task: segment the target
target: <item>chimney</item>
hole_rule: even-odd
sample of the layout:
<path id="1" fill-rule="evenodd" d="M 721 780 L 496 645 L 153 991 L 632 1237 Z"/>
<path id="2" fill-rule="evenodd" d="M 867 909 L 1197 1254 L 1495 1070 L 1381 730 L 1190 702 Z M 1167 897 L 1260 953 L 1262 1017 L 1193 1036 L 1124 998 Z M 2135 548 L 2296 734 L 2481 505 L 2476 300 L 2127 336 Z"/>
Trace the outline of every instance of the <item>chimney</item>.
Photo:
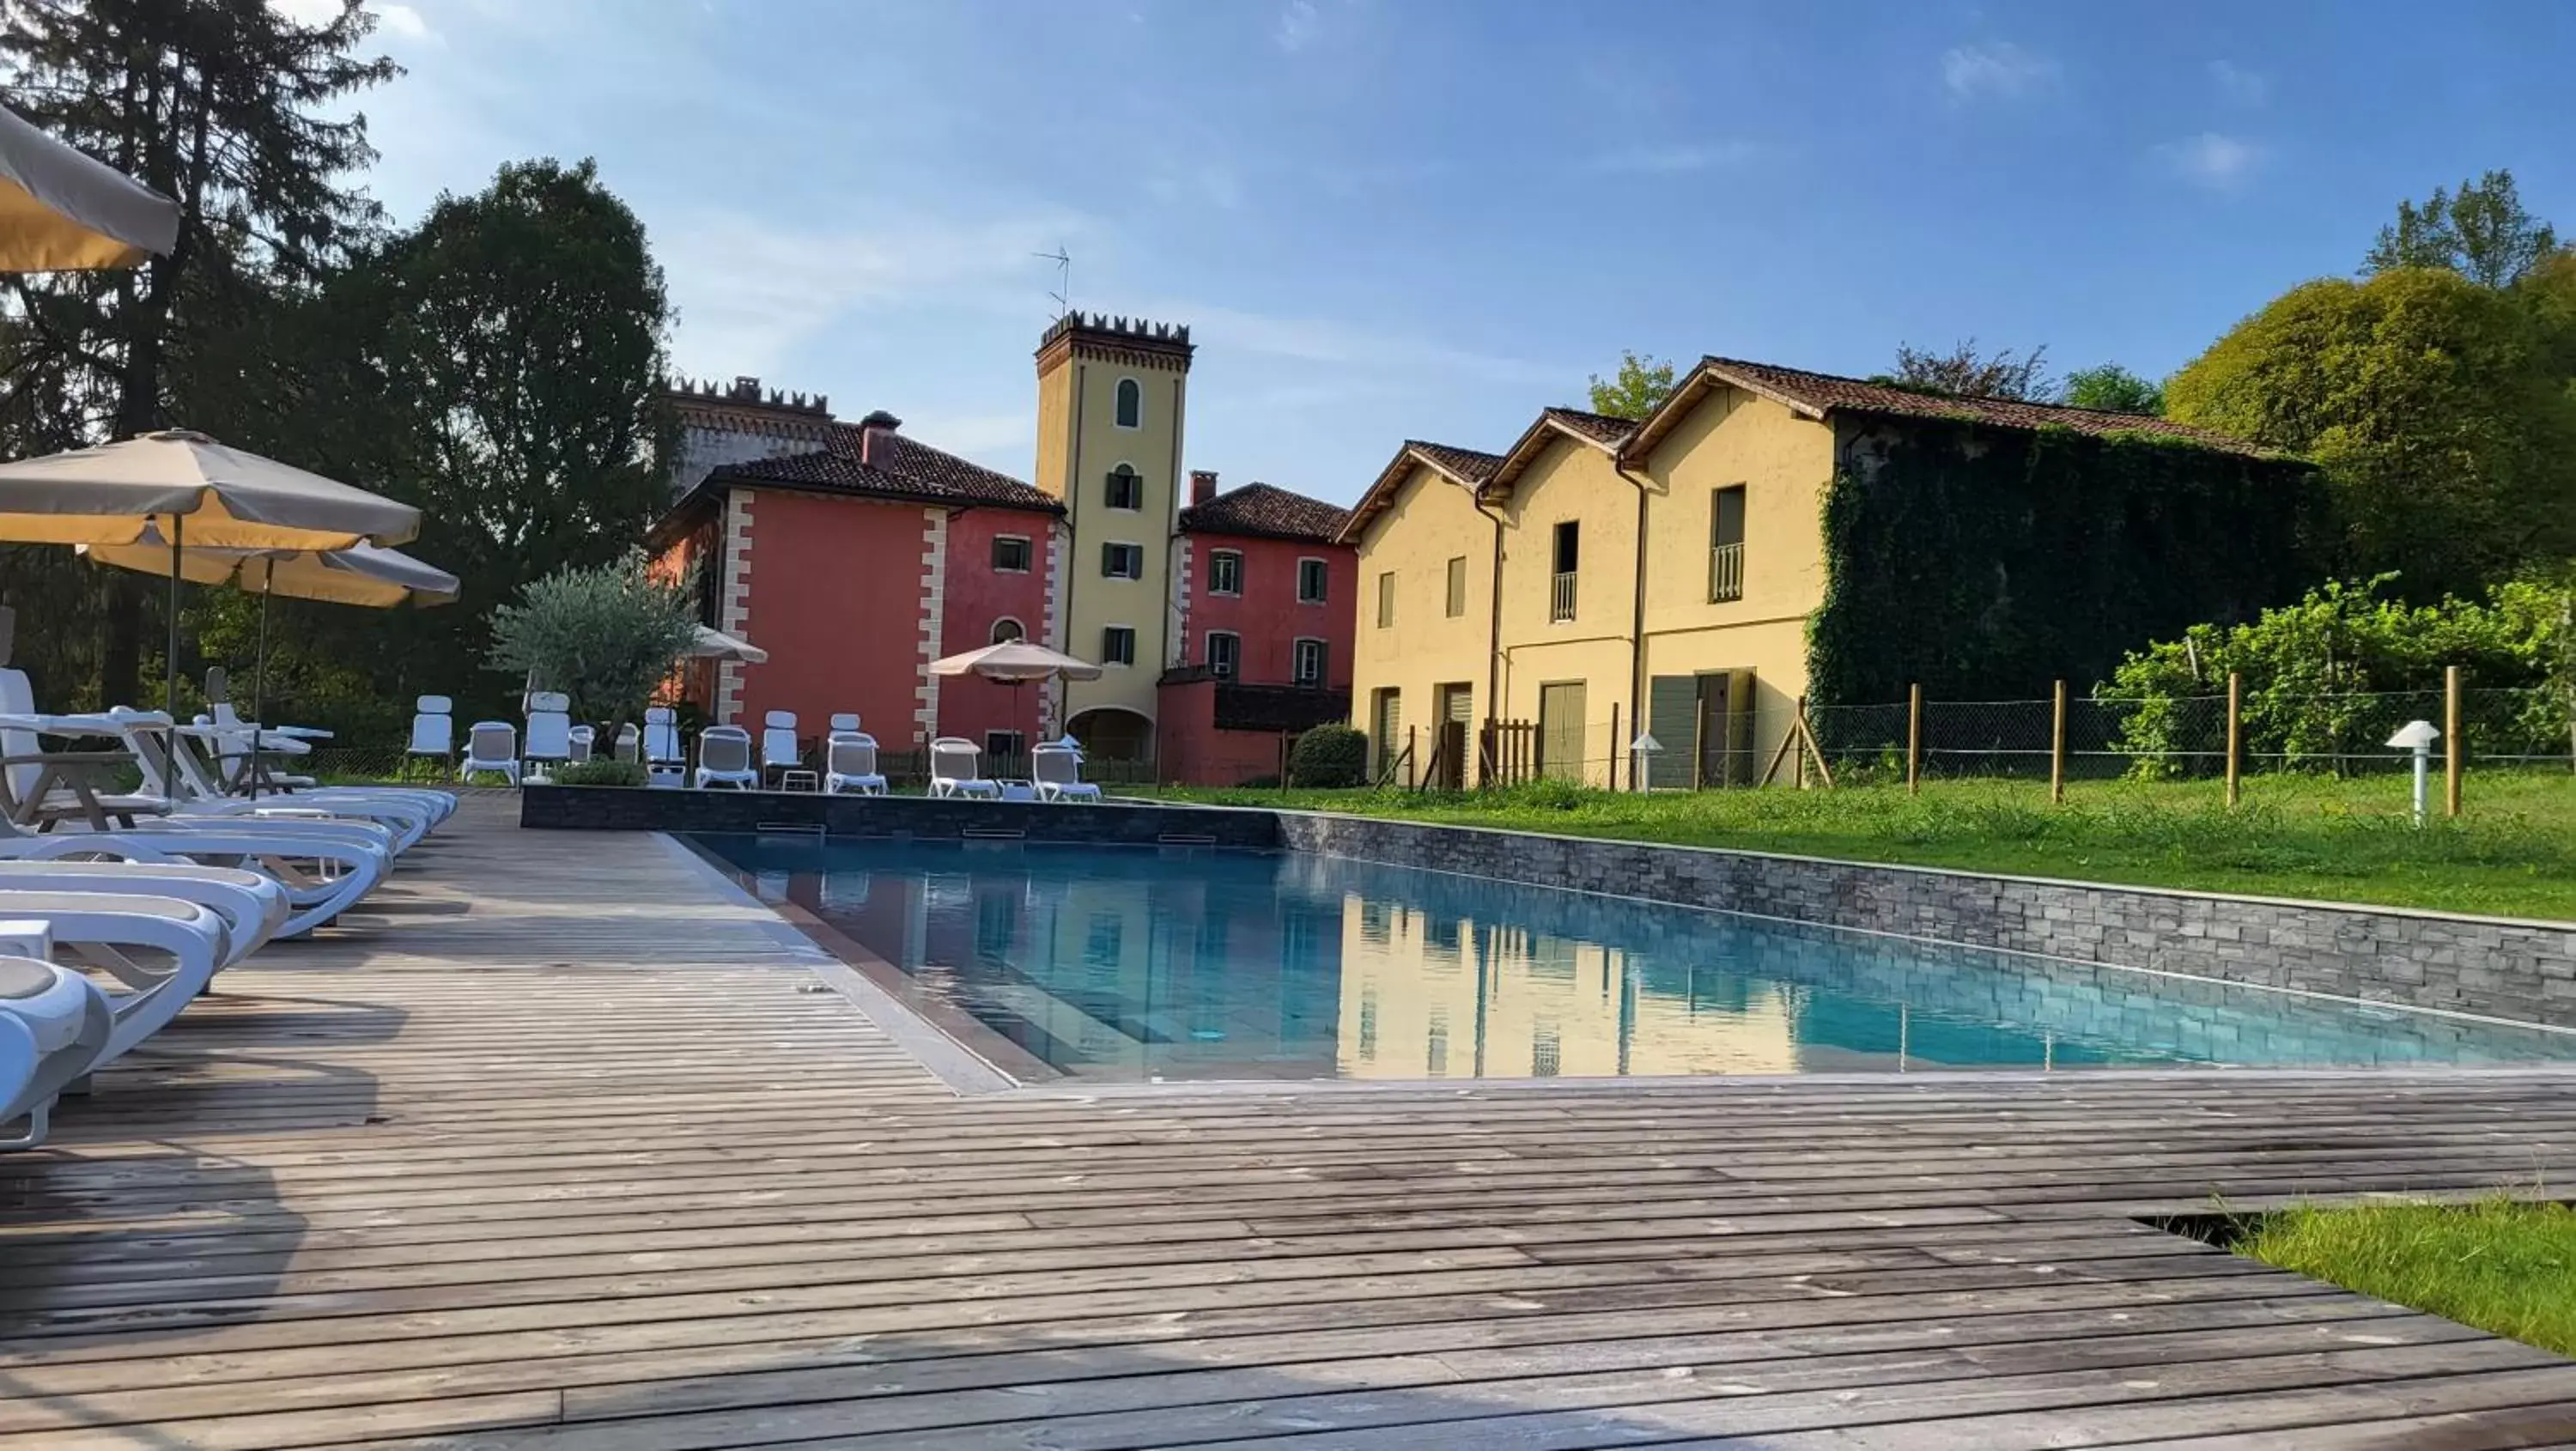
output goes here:
<path id="1" fill-rule="evenodd" d="M 899 430 L 902 421 L 887 411 L 880 409 L 870 412 L 860 423 L 861 452 L 860 460 L 864 466 L 875 469 L 892 470 L 891 436 Z"/>
<path id="2" fill-rule="evenodd" d="M 1192 470 L 1190 474 L 1190 502 L 1192 506 L 1208 504 L 1218 492 L 1218 472 L 1209 470 Z"/>

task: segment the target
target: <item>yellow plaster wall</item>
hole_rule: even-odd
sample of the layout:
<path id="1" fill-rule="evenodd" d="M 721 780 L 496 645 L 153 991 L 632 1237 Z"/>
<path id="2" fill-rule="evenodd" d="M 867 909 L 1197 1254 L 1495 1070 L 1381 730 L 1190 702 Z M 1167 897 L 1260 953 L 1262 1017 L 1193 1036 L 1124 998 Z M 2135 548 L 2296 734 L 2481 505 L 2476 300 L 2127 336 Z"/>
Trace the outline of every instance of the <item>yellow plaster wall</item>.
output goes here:
<path id="1" fill-rule="evenodd" d="M 1486 717 L 1492 588 L 1492 521 L 1477 509 L 1468 489 L 1431 470 L 1418 467 L 1397 487 L 1390 507 L 1371 522 L 1360 540 L 1353 684 L 1353 726 L 1365 732 L 1373 729 L 1375 692 L 1391 686 L 1400 692 L 1401 721 L 1428 729 L 1435 719 L 1436 687 L 1445 683 L 1470 685 L 1472 718 L 1480 722 Z M 1467 584 L 1465 608 L 1455 619 L 1445 614 L 1447 562 L 1462 556 L 1466 561 Z M 1397 603 L 1393 626 L 1377 626 L 1380 575 L 1392 571 L 1396 577 Z M 1379 742 L 1372 741 L 1372 771 L 1377 767 Z"/>
<path id="2" fill-rule="evenodd" d="M 1562 437 L 1547 445 L 1515 481 L 1504 512 L 1511 525 L 1504 545 L 1502 631 L 1505 672 L 1502 694 L 1505 718 L 1538 721 L 1543 685 L 1579 681 L 1585 684 L 1585 781 L 1607 786 L 1610 759 L 1625 747 L 1611 737 L 1612 706 L 1618 706 L 1620 738 L 1633 738 L 1629 703 L 1637 534 L 1638 489 L 1619 475 L 1609 454 L 1585 443 Z M 1551 620 L 1554 525 L 1568 519 L 1581 521 L 1577 597 L 1573 620 Z"/>
<path id="3" fill-rule="evenodd" d="M 1040 386 L 1041 427 L 1046 429 L 1049 392 L 1061 391 L 1065 425 L 1059 428 L 1064 465 L 1051 468 L 1042 443 L 1038 473 L 1041 486 L 1068 499 L 1073 540 L 1068 562 L 1066 652 L 1091 662 L 1100 660 L 1102 630 L 1115 623 L 1137 631 L 1133 666 L 1108 666 L 1098 681 L 1066 682 L 1066 718 L 1101 706 L 1123 708 L 1151 721 L 1156 714 L 1157 682 L 1166 663 L 1169 622 L 1171 540 L 1178 509 L 1177 467 L 1185 401 L 1186 374 L 1175 366 L 1154 366 L 1088 356 L 1079 345 L 1058 370 L 1068 381 L 1051 390 L 1052 373 Z M 1121 461 L 1133 467 L 1142 480 L 1142 509 L 1132 512 L 1106 509 L 1106 474 Z M 1137 580 L 1108 579 L 1101 574 L 1101 545 L 1129 541 L 1143 549 L 1143 576 Z M 1117 384 L 1131 376 L 1143 386 L 1141 427 L 1121 430 L 1114 419 Z"/>

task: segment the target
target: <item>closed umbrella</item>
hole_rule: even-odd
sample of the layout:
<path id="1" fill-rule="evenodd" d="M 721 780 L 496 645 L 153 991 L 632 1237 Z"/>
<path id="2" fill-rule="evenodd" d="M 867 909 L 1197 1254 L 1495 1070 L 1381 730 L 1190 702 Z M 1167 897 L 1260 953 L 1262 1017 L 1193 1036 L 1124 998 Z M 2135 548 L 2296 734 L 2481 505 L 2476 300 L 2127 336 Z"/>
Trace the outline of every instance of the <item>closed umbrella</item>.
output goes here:
<path id="1" fill-rule="evenodd" d="M 193 430 L 167 430 L 88 448 L 0 465 L 0 541 L 129 547 L 152 537 L 167 544 L 171 598 L 166 685 L 167 707 L 176 712 L 180 584 L 186 548 L 310 551 L 340 551 L 357 544 L 396 545 L 417 535 L 421 515 L 414 507 L 221 443 Z"/>
<path id="2" fill-rule="evenodd" d="M 167 253 L 176 242 L 180 216 L 178 205 L 110 167 L 57 140 L 5 108 L 0 108 L 0 272 L 31 272 L 132 267 L 152 253 Z"/>
<path id="3" fill-rule="evenodd" d="M 725 660 L 754 664 L 764 663 L 768 658 L 767 652 L 747 641 L 703 625 L 693 626 L 694 635 L 691 644 L 682 652 L 683 658 Z"/>
<path id="4" fill-rule="evenodd" d="M 1059 677 L 1069 680 L 1093 680 L 1103 675 L 1102 667 L 1022 640 L 1011 640 L 940 659 L 928 667 L 931 674 L 943 676 L 973 675 L 1010 684 L 1015 688 L 1036 681 Z"/>
<path id="5" fill-rule="evenodd" d="M 262 598 L 252 710 L 256 719 L 264 697 L 264 666 L 270 597 L 280 596 L 376 608 L 393 608 L 407 603 L 424 607 L 454 603 L 462 586 L 455 576 L 399 551 L 360 543 L 339 551 L 262 551 L 191 547 L 178 552 L 180 577 L 198 584 L 231 583 Z M 132 545 L 83 545 L 81 551 L 95 562 L 156 575 L 167 571 L 172 554 L 155 529 Z"/>

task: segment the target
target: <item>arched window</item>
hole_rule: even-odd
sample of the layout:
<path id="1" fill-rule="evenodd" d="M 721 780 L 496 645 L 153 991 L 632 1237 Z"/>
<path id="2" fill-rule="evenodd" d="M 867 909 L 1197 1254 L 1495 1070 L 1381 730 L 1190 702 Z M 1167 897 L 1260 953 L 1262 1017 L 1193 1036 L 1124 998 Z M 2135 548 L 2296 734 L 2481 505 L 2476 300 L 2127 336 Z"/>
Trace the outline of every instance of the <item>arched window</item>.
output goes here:
<path id="1" fill-rule="evenodd" d="M 990 635 L 991 643 L 998 644 L 1025 639 L 1024 626 L 1018 620 L 1008 617 L 1002 617 L 993 624 Z"/>
<path id="2" fill-rule="evenodd" d="M 1107 508 L 1119 510 L 1139 510 L 1142 506 L 1142 479 L 1131 465 L 1121 462 L 1110 471 L 1105 480 L 1105 504 Z"/>
<path id="3" fill-rule="evenodd" d="M 1142 401 L 1142 389 L 1139 380 L 1124 377 L 1117 385 L 1115 397 L 1115 422 L 1117 427 L 1131 429 L 1141 427 Z"/>

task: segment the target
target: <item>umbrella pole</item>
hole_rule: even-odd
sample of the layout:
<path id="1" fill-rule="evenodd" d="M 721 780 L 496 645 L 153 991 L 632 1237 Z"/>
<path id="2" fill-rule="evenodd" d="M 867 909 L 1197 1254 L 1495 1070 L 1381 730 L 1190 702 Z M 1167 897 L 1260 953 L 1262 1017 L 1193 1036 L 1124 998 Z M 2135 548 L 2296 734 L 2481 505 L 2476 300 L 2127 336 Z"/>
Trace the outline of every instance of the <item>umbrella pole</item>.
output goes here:
<path id="1" fill-rule="evenodd" d="M 269 618 L 269 607 L 273 592 L 269 579 L 264 574 L 255 661 L 254 688 L 251 717 L 254 722 L 263 721 L 265 657 Z"/>
<path id="2" fill-rule="evenodd" d="M 175 719 L 177 711 L 178 659 L 180 644 L 180 606 L 181 600 L 183 515 L 174 513 L 170 517 L 170 580 L 165 671 L 165 710 Z"/>

